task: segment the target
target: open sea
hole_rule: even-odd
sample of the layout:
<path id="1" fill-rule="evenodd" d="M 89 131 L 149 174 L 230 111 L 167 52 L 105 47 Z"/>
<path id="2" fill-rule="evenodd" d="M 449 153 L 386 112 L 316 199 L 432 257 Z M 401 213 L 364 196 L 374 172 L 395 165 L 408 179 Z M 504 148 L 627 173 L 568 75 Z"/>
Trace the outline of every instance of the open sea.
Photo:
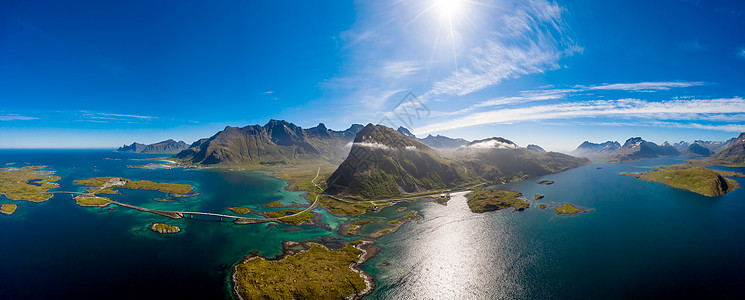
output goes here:
<path id="1" fill-rule="evenodd" d="M 423 220 L 403 225 L 397 232 L 374 241 L 382 250 L 361 267 L 375 279 L 376 289 L 368 299 L 476 299 L 625 298 L 738 298 L 745 294 L 745 187 L 720 197 L 708 197 L 619 174 L 623 172 L 641 172 L 654 166 L 680 163 L 682 158 L 660 158 L 620 164 L 596 164 L 498 187 L 521 192 L 533 204 L 523 212 L 500 211 L 481 214 L 470 213 L 463 194 L 454 194 L 447 206 L 428 201 L 398 203 L 371 216 L 397 217 L 396 209 L 403 206 L 420 211 Z M 176 220 L 112 205 L 106 208 L 88 208 L 77 206 L 69 194 L 57 194 L 46 202 L 11 201 L 0 195 L 0 204 L 13 203 L 20 205 L 13 216 L 0 215 L 0 299 L 98 298 L 119 299 L 231 299 L 229 278 L 231 267 L 252 251 L 271 258 L 280 254 L 282 241 L 319 241 L 325 237 L 356 240 L 339 236 L 335 229 L 349 218 L 338 218 L 317 207 L 328 227 L 302 226 L 296 231 L 285 231 L 293 226 L 264 224 L 238 225 L 213 219 Z M 231 213 L 225 208 L 235 206 L 266 209 L 260 205 L 277 200 L 286 205 L 309 203 L 300 192 L 285 191 L 286 182 L 255 172 L 169 169 L 146 170 L 125 168 L 130 165 L 151 163 L 127 159 L 164 156 L 117 153 L 106 150 L 0 150 L 0 166 L 46 165 L 62 177 L 56 191 L 83 191 L 72 181 L 97 176 L 116 176 L 132 179 L 192 184 L 200 195 L 173 202 L 155 202 L 166 195 L 159 192 L 121 189 L 124 195 L 113 197 L 120 202 L 156 209 Z M 552 208 L 538 209 L 538 203 L 553 205 L 566 202 L 593 211 L 573 216 L 558 216 Z M 153 221 L 179 225 L 183 231 L 173 235 L 159 235 L 146 229 Z M 373 232 L 385 226 L 381 220 L 361 233 Z M 545 179 L 555 181 L 554 185 L 539 185 L 534 182 Z M 546 197 L 534 202 L 534 192 Z M 743 168 L 715 168 L 744 172 Z M 734 178 L 743 187 L 745 178 Z"/>

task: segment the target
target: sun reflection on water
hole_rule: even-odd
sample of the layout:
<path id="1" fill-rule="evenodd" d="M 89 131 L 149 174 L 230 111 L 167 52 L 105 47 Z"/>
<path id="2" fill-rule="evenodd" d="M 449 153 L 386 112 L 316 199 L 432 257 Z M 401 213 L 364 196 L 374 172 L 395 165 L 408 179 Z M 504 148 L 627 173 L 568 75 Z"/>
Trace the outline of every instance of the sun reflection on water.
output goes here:
<path id="1" fill-rule="evenodd" d="M 512 249 L 510 238 L 510 227 L 495 224 L 495 218 L 489 218 L 471 213 L 467 206 L 464 193 L 453 194 L 447 206 L 428 205 L 424 211 L 426 215 L 422 223 L 410 227 L 405 240 L 391 241 L 391 245 L 400 244 L 391 248 L 391 268 L 397 268 L 395 272 L 400 274 L 398 282 L 394 283 L 395 288 L 388 289 L 380 296 L 387 299 L 462 299 L 511 298 L 519 294 L 521 288 L 518 282 L 521 267 L 516 267 L 517 261 L 523 259 L 519 252 Z"/>

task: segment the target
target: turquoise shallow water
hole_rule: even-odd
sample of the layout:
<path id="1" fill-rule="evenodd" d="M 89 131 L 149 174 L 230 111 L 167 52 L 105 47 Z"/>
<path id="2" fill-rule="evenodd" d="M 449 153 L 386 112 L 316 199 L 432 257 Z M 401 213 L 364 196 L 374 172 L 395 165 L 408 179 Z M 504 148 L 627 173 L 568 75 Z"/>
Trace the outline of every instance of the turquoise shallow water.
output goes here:
<path id="1" fill-rule="evenodd" d="M 499 187 L 522 192 L 534 205 L 522 212 L 501 211 L 482 214 L 471 214 L 462 195 L 454 195 L 447 206 L 425 201 L 398 204 L 372 216 L 401 217 L 395 209 L 403 205 L 420 211 L 422 221 L 405 224 L 395 233 L 376 240 L 382 251 L 362 267 L 375 277 L 376 289 L 370 299 L 621 298 L 652 298 L 685 297 L 730 298 L 744 293 L 745 263 L 739 257 L 745 250 L 745 217 L 745 188 L 720 197 L 711 198 L 618 174 L 646 170 L 653 166 L 680 162 L 669 158 L 629 163 L 593 165 Z M 333 229 L 301 225 L 299 231 L 285 232 L 290 226 L 247 225 L 241 226 L 209 220 L 174 220 L 124 208 L 81 208 L 67 195 L 58 195 L 43 203 L 16 202 L 20 208 L 12 217 L 0 216 L 0 299 L 81 298 L 160 298 L 217 299 L 230 297 L 227 281 L 230 266 L 252 251 L 268 256 L 280 255 L 282 240 L 317 241 L 324 237 L 338 237 L 334 230 L 342 220 L 316 208 Z M 11 162 L 49 165 L 63 177 L 59 190 L 82 190 L 71 181 L 100 175 L 193 184 L 201 195 L 178 202 L 154 202 L 165 195 L 157 192 L 124 190 L 126 196 L 115 196 L 122 201 L 151 208 L 193 210 L 226 213 L 225 207 L 242 206 L 264 209 L 261 205 L 276 200 L 286 204 L 307 203 L 301 193 L 284 191 L 285 183 L 258 173 L 175 169 L 144 170 L 124 168 L 128 164 L 146 164 L 125 159 L 144 156 L 97 150 L 0 150 L 0 165 Z M 566 202 L 594 210 L 577 216 L 558 216 L 551 210 L 539 210 L 536 203 L 552 204 Z M 180 225 L 183 231 L 174 235 L 159 235 L 144 229 L 154 221 Z M 557 181 L 551 186 L 534 184 L 543 178 Z M 386 226 L 382 221 L 365 230 L 372 232 Z M 532 201 L 533 192 L 545 195 L 544 200 Z M 744 187 L 745 178 L 735 178 Z M 12 202 L 0 196 L 0 203 Z M 105 156 L 123 160 L 104 160 Z"/>

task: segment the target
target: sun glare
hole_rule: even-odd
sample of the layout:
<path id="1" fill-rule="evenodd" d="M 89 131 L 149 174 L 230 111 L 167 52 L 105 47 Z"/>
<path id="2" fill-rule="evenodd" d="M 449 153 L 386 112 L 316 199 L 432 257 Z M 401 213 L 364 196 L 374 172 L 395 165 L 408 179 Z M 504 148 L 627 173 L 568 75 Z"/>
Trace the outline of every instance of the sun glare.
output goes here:
<path id="1" fill-rule="evenodd" d="M 458 12 L 462 9 L 464 1 L 460 0 L 437 0 L 435 4 L 436 8 L 442 15 L 450 17 Z"/>

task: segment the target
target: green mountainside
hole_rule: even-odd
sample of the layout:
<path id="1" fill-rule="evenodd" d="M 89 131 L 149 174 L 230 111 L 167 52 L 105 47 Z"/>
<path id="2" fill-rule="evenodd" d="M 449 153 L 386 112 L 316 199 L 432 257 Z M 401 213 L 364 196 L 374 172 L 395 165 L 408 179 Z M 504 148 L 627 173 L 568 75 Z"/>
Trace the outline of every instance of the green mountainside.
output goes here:
<path id="1" fill-rule="evenodd" d="M 350 195 L 358 195 L 368 199 L 390 198 L 412 193 L 451 188 L 472 181 L 463 174 L 464 170 L 456 163 L 443 157 L 439 153 L 418 141 L 386 126 L 368 124 L 357 135 L 349 155 L 346 159 L 327 180 L 327 193 L 335 194 L 342 193 Z"/>
<path id="2" fill-rule="evenodd" d="M 737 138 L 732 145 L 726 148 L 712 157 L 706 160 L 716 165 L 739 166 L 745 166 L 745 132 L 742 132 Z"/>
<path id="3" fill-rule="evenodd" d="M 353 139 L 362 126 L 356 124 L 345 131 L 335 131 L 327 129 L 324 124 L 320 124 L 316 127 L 305 129 L 285 121 L 271 120 L 265 126 L 253 125 L 240 128 L 228 126 L 210 138 L 198 140 L 187 149 L 173 156 L 196 164 L 215 165 L 279 165 L 296 164 L 306 162 L 319 162 L 338 163 L 342 161 L 346 155 L 348 150 L 345 146 Z"/>
<path id="4" fill-rule="evenodd" d="M 445 153 L 441 153 L 400 132 L 384 126 L 369 124 L 358 133 L 348 157 L 327 180 L 328 188 L 327 193 L 357 196 L 367 199 L 379 199 L 397 197 L 409 194 L 458 188 L 481 182 L 498 183 L 502 181 L 523 179 L 527 177 L 555 173 L 591 163 L 587 158 L 578 158 L 554 152 L 547 152 L 519 147 L 510 141 L 502 138 L 492 138 L 472 142 L 456 151 Z"/>
<path id="5" fill-rule="evenodd" d="M 494 138 L 476 141 L 452 153 L 453 159 L 459 161 L 465 168 L 484 180 L 489 182 L 498 183 L 524 179 L 524 178 L 556 173 L 588 164 L 590 160 L 586 158 L 579 158 L 556 152 L 548 152 L 532 149 L 518 147 L 511 141 L 500 138 Z M 486 143 L 492 143 L 493 147 L 479 147 Z"/>

